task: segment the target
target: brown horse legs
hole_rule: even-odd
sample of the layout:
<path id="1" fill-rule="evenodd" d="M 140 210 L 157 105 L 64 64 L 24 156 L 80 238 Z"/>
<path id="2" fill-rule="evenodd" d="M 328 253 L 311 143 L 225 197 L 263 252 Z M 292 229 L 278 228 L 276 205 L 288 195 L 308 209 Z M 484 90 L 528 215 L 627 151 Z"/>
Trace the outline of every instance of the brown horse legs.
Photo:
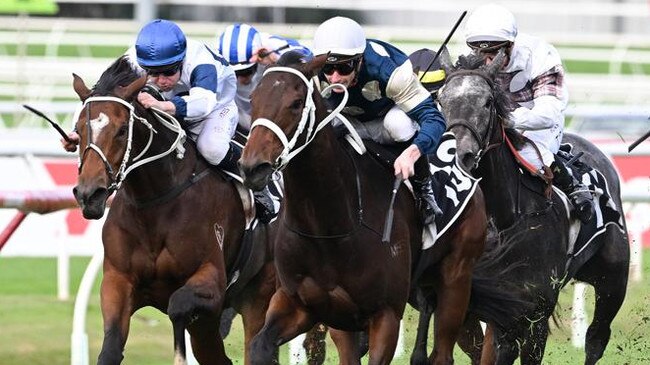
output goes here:
<path id="1" fill-rule="evenodd" d="M 129 300 L 132 296 L 133 288 L 132 284 L 122 275 L 111 268 L 110 263 L 105 263 L 106 267 L 103 279 L 101 285 L 101 307 L 104 324 L 104 337 L 102 347 L 98 359 L 97 365 L 116 365 L 120 364 L 123 358 L 124 347 L 128 336 L 130 321 L 130 317 L 133 310 L 133 303 Z"/>
<path id="2" fill-rule="evenodd" d="M 275 293 L 272 298 L 266 316 L 265 325 L 256 336 L 252 340 L 248 355 L 251 365 L 265 365 L 273 363 L 276 348 L 292 339 L 298 335 L 305 332 L 315 325 L 315 321 L 305 308 L 297 304 L 281 286 Z"/>
<path id="3" fill-rule="evenodd" d="M 370 322 L 369 329 L 369 358 L 368 365 L 385 365 L 390 363 L 394 355 L 398 340 L 400 321 L 395 312 L 390 308 L 384 308 L 373 316 Z"/>
<path id="4" fill-rule="evenodd" d="M 173 325 L 175 357 L 175 364 L 185 364 L 185 343 L 184 330 L 188 330 L 192 336 L 192 348 L 197 359 L 201 365 L 227 365 L 231 364 L 225 353 L 222 339 L 219 333 L 220 314 L 223 302 L 223 298 L 217 293 L 222 293 L 223 289 L 217 281 L 219 276 L 216 268 L 206 265 L 189 279 L 187 283 L 173 293 L 169 299 L 167 313 Z"/>
<path id="5" fill-rule="evenodd" d="M 470 296 L 472 265 L 468 259 L 466 263 L 460 262 L 454 262 L 454 255 L 451 255 L 444 259 L 441 268 L 441 281 L 438 286 L 437 294 L 438 302 L 434 315 L 434 346 L 431 358 L 431 363 L 435 365 L 449 365 L 453 364 L 453 350 L 465 318 Z M 460 257 L 455 259 L 460 261 Z"/>
<path id="6" fill-rule="evenodd" d="M 339 358 L 339 365 L 351 365 L 360 364 L 360 355 L 358 346 L 354 332 L 348 332 L 331 328 L 329 328 L 330 336 L 334 343 L 337 349 Z"/>

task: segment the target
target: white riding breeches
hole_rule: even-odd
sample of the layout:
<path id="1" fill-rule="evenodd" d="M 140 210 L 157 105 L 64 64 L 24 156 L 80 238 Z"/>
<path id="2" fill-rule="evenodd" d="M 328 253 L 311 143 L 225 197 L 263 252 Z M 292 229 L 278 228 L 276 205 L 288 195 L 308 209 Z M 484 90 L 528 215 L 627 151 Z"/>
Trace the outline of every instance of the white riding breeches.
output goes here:
<path id="1" fill-rule="evenodd" d="M 558 123 L 549 129 L 523 131 L 523 135 L 534 142 L 538 149 L 542 157 L 542 161 L 540 161 L 539 156 L 532 145 L 526 144 L 519 152 L 524 159 L 533 165 L 539 170 L 541 170 L 543 166 L 550 166 L 554 159 L 554 154 L 558 152 L 563 135 L 563 129 Z"/>
<path id="2" fill-rule="evenodd" d="M 407 114 L 396 106 L 393 106 L 384 117 L 365 122 L 361 122 L 350 117 L 350 121 L 362 139 L 370 139 L 381 144 L 390 144 L 396 142 L 402 142 L 407 141 L 414 137 L 419 130 L 419 126 L 416 122 L 409 118 Z"/>
<path id="3" fill-rule="evenodd" d="M 238 121 L 238 113 L 236 103 L 233 101 L 220 108 L 216 109 L 211 113 L 201 122 L 190 128 L 189 136 L 196 135 L 196 142 L 198 151 L 210 164 L 217 165 L 222 161 L 230 147 L 230 142 L 234 135 Z"/>

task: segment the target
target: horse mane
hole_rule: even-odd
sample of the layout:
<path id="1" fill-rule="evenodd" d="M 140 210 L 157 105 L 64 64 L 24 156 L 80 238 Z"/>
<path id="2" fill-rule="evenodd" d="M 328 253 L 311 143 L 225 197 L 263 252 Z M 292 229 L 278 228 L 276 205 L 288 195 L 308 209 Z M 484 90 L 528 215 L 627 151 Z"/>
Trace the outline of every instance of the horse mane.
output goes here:
<path id="1" fill-rule="evenodd" d="M 506 134 L 513 144 L 516 149 L 521 149 L 526 142 L 522 135 L 512 127 L 507 127 L 511 123 L 505 122 L 510 119 L 511 113 L 515 108 L 515 104 L 510 97 L 496 81 L 496 80 L 485 72 L 486 66 L 483 57 L 473 52 L 467 55 L 460 55 L 452 72 L 452 73 L 461 70 L 475 70 L 485 76 L 487 80 L 491 81 L 490 85 L 493 91 L 494 103 L 497 119 L 505 128 Z"/>
<path id="2" fill-rule="evenodd" d="M 93 87 L 91 95 L 114 95 L 114 91 L 117 86 L 127 86 L 140 77 L 134 66 L 127 56 L 123 55 L 111 64 L 102 74 L 97 82 Z"/>

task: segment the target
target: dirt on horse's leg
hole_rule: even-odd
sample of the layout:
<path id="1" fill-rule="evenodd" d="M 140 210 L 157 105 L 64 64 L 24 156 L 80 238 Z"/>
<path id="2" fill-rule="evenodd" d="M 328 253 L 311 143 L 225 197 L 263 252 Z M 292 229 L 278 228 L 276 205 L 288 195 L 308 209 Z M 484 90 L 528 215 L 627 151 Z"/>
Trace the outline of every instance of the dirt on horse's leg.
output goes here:
<path id="1" fill-rule="evenodd" d="M 251 365 L 266 365 L 272 363 L 274 356 L 277 351 L 277 347 L 289 341 L 298 335 L 307 331 L 315 325 L 315 321 L 305 308 L 296 304 L 281 286 L 275 293 L 271 299 L 264 326 L 251 342 L 248 355 Z"/>
<path id="2" fill-rule="evenodd" d="M 494 338 L 494 331 L 492 325 L 488 324 L 487 325 L 484 337 L 481 359 L 480 365 L 494 365 L 496 362 L 496 352 Z"/>
<path id="3" fill-rule="evenodd" d="M 337 330 L 330 328 L 330 335 L 337 349 L 339 357 L 339 365 L 353 365 L 360 364 L 360 356 L 356 333 Z"/>
<path id="4" fill-rule="evenodd" d="M 434 345 L 432 355 L 432 365 L 448 365 L 453 364 L 453 350 L 465 318 L 470 296 L 471 286 L 471 278 L 473 266 L 470 261 L 457 258 L 452 254 L 446 257 L 442 262 L 440 280 L 437 292 L 438 302 L 434 316 Z"/>
<path id="5" fill-rule="evenodd" d="M 369 358 L 368 365 L 384 365 L 390 363 L 394 355 L 397 344 L 399 333 L 400 319 L 391 308 L 386 308 L 374 315 L 369 324 Z"/>
<path id="6" fill-rule="evenodd" d="M 196 359 L 202 364 L 231 364 L 225 353 L 222 339 L 219 333 L 219 323 L 223 302 L 223 295 L 225 291 L 225 278 L 219 281 L 214 279 L 223 276 L 215 265 L 205 265 L 196 272 L 184 285 L 171 294 L 169 299 L 167 312 L 173 326 L 175 350 L 175 362 L 182 364 L 185 360 L 185 350 L 184 331 L 190 328 L 200 336 L 209 336 L 205 338 L 193 338 L 193 349 Z M 205 324 L 199 323 L 205 320 Z"/>
<path id="7" fill-rule="evenodd" d="M 109 262 L 106 262 L 103 279 L 101 285 L 101 307 L 104 325 L 104 337 L 102 347 L 98 359 L 97 365 L 116 365 L 121 363 L 123 359 L 123 353 L 129 330 L 130 320 L 130 316 L 133 310 L 133 303 L 131 302 L 133 287 L 126 277 L 113 269 Z"/>
<path id="8" fill-rule="evenodd" d="M 308 331 L 303 342 L 303 347 L 305 350 L 307 357 L 307 365 L 322 365 L 324 362 L 326 354 L 326 344 L 325 339 L 328 331 L 328 327 L 321 323 L 315 325 L 312 329 Z"/>
<path id="9" fill-rule="evenodd" d="M 474 316 L 468 315 L 465 320 L 458 339 L 458 345 L 470 359 L 473 365 L 479 365 L 481 360 L 481 356 L 484 338 L 483 330 L 478 319 Z"/>

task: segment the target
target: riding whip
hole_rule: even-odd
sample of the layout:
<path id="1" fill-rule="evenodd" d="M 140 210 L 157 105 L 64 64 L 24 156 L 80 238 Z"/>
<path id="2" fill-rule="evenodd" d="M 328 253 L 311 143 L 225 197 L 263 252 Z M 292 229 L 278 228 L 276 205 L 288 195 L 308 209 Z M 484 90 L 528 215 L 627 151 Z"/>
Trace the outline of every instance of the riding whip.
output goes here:
<path id="1" fill-rule="evenodd" d="M 23 104 L 23 107 L 28 110 L 37 115 L 43 118 L 50 123 L 59 134 L 63 137 L 66 142 L 70 143 L 74 143 L 68 136 L 65 132 L 57 123 L 53 121 L 49 118 L 43 113 L 37 110 L 32 107 L 25 104 Z"/>
<path id="2" fill-rule="evenodd" d="M 423 72 L 421 77 L 420 78 L 420 82 L 424 76 L 429 70 L 437 59 L 444 48 L 447 44 L 466 15 L 467 11 L 465 9 L 461 15 L 443 42 L 431 61 L 427 67 Z"/>
<path id="3" fill-rule="evenodd" d="M 264 58 L 273 53 L 275 53 L 290 47 L 289 43 L 280 47 L 270 51 L 258 53 L 258 57 L 263 58 Z"/>
<path id="4" fill-rule="evenodd" d="M 396 199 L 396 195 L 400 185 L 403 180 L 401 174 L 396 176 L 393 186 L 389 207 L 386 218 L 383 232 L 382 241 L 385 245 L 386 244 L 390 243 L 390 236 L 392 231 L 392 227 L 394 218 L 394 204 Z"/>
<path id="5" fill-rule="evenodd" d="M 647 132 L 637 140 L 629 146 L 628 150 L 628 154 L 630 152 L 637 146 L 645 140 L 649 138 L 650 138 L 650 130 Z"/>

